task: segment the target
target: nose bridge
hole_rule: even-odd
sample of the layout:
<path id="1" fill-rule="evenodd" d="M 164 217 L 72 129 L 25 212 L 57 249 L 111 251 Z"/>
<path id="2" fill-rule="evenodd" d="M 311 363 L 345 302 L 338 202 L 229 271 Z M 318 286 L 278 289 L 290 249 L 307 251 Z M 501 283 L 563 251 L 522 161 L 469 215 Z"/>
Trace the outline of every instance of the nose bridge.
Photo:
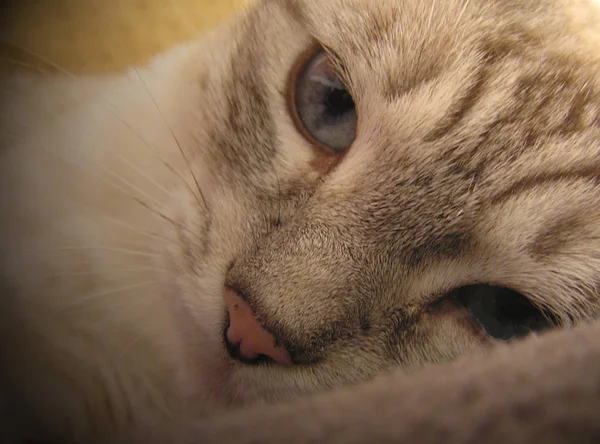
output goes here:
<path id="1" fill-rule="evenodd" d="M 293 356 L 295 362 L 313 358 L 337 340 L 354 335 L 362 322 L 364 304 L 356 282 L 363 265 L 358 236 L 352 233 L 351 218 L 344 218 L 341 205 L 329 205 L 315 196 L 292 220 L 265 238 L 256 250 L 240 258 L 230 272 L 227 284 L 238 290 L 247 300 L 259 322 L 275 335 Z"/>

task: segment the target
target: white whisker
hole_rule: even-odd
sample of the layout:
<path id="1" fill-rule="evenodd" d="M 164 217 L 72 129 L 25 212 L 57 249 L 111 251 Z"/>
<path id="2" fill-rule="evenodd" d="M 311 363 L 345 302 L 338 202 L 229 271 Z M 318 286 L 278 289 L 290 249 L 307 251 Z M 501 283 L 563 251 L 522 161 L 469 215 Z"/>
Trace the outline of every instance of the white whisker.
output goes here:
<path id="1" fill-rule="evenodd" d="M 155 253 L 127 249 L 123 248 L 106 246 L 82 245 L 76 246 L 68 246 L 49 248 L 43 248 L 43 247 L 32 249 L 23 249 L 23 251 L 30 252 L 40 252 L 45 251 L 49 252 L 58 251 L 68 252 L 83 251 L 101 251 L 118 253 L 126 255 L 156 258 L 161 256 Z"/>
<path id="2" fill-rule="evenodd" d="M 135 233 L 152 238 L 158 238 L 165 241 L 175 244 L 175 242 L 171 239 L 158 233 L 150 231 L 142 230 L 127 223 L 118 219 L 107 216 L 98 216 L 102 219 L 106 221 L 130 230 Z"/>
<path id="3" fill-rule="evenodd" d="M 88 293 L 80 297 L 76 297 L 67 304 L 63 304 L 56 307 L 60 310 L 66 310 L 74 308 L 81 304 L 85 304 L 99 297 L 106 296 L 136 289 L 159 283 L 161 282 L 157 280 L 153 280 L 151 281 L 146 281 L 134 284 L 119 287 L 115 287 L 96 291 Z"/>
<path id="4" fill-rule="evenodd" d="M 159 150 L 137 131 L 121 116 L 116 111 L 117 107 L 107 99 L 101 98 L 106 110 L 137 137 L 144 145 L 152 151 L 157 159 L 182 182 L 200 204 L 199 198 L 188 183 L 175 168 L 174 168 L 159 155 Z M 71 78 L 77 78 L 74 74 L 29 49 L 0 38 L 0 40 L 28 54 L 53 67 L 62 74 Z M 38 73 L 51 75 L 56 74 L 46 69 L 34 66 L 34 65 L 11 59 L 5 59 L 6 62 L 14 63 L 16 65 L 27 68 Z M 202 200 L 204 199 L 199 187 L 198 187 Z M 150 180 L 149 176 L 141 174 L 147 179 Z M 155 181 L 151 180 L 155 185 L 159 185 Z M 18 138 L 13 136 L 14 140 Z M 167 191 L 161 187 L 165 192 Z M 137 172 L 141 172 L 136 169 Z"/>
<path id="5" fill-rule="evenodd" d="M 154 205 L 160 206 L 161 202 L 138 187 L 134 185 L 129 181 L 117 174 L 111 171 L 95 162 L 90 159 L 85 159 L 92 163 L 92 165 L 104 172 L 111 177 L 122 183 L 127 186 L 141 195 L 146 199 L 153 201 Z"/>
<path id="6" fill-rule="evenodd" d="M 113 182 L 81 165 L 74 162 L 70 159 L 65 158 L 65 157 L 46 148 L 41 148 L 50 154 L 85 171 L 114 188 L 144 207 L 153 213 L 174 226 L 189 231 L 187 229 L 176 222 L 158 210 L 152 207 L 137 196 L 133 195 L 127 190 L 121 187 Z"/>
<path id="7" fill-rule="evenodd" d="M 9 63 L 19 67 L 26 68 L 32 71 L 35 71 L 41 74 L 51 73 L 51 72 L 42 68 L 34 66 L 34 65 L 28 63 L 13 59 L 7 58 L 0 58 L 0 62 Z"/>
<path id="8" fill-rule="evenodd" d="M 37 53 L 27 48 L 14 43 L 4 38 L 0 38 L 0 40 L 6 44 L 26 53 L 31 56 L 39 60 L 52 67 L 61 73 L 71 78 L 76 78 L 76 75 L 70 71 L 62 67 L 48 59 Z M 30 64 L 30 68 L 39 70 L 44 68 L 37 68 Z M 48 73 L 52 72 L 48 70 L 43 70 Z M 16 62 L 19 63 L 23 64 L 20 62 Z"/>
<path id="9" fill-rule="evenodd" d="M 147 139 L 138 132 L 126 121 L 121 117 L 115 113 L 112 113 L 115 117 L 141 141 L 148 148 L 153 151 L 156 158 L 158 160 L 171 172 L 178 178 L 179 178 L 186 187 L 194 197 L 198 202 L 199 198 L 187 181 L 183 177 L 183 176 L 161 157 L 160 157 L 158 148 L 147 140 Z"/>
<path id="10" fill-rule="evenodd" d="M 156 268 L 148 267 L 131 268 L 113 269 L 112 270 L 102 269 L 95 267 L 94 271 L 72 272 L 59 272 L 46 275 L 47 278 L 70 277 L 83 277 L 101 275 L 121 275 L 139 273 L 150 272 L 154 272 L 158 270 Z"/>
<path id="11" fill-rule="evenodd" d="M 183 159 L 185 162 L 192 177 L 194 181 L 200 196 L 199 196 L 202 201 L 202 206 L 208 211 L 209 208 L 192 168 L 180 142 L 179 141 L 172 128 L 168 122 L 159 106 L 147 85 L 137 69 L 138 68 L 134 68 L 135 73 L 139 79 L 162 119 L 173 138 L 173 139 L 178 147 Z"/>
<path id="12" fill-rule="evenodd" d="M 101 175 L 96 172 L 73 160 L 73 158 L 68 158 L 63 155 L 52 150 L 44 146 L 39 146 L 40 149 L 72 166 L 79 168 L 107 184 L 113 188 L 119 191 L 128 197 L 136 201 L 141 200 L 136 196 L 132 195 L 127 189 L 123 188 L 118 184 Z M 120 180 L 128 185 L 127 181 L 119 177 L 105 168 L 90 160 L 91 164 L 99 169 Z M 156 203 L 158 203 L 157 199 L 151 198 Z"/>
<path id="13" fill-rule="evenodd" d="M 125 159 L 121 156 L 116 156 L 116 159 L 123 163 L 129 167 L 143 178 L 154 185 L 167 196 L 170 196 L 171 193 L 162 185 L 159 183 L 149 175 L 141 170 L 135 165 Z"/>

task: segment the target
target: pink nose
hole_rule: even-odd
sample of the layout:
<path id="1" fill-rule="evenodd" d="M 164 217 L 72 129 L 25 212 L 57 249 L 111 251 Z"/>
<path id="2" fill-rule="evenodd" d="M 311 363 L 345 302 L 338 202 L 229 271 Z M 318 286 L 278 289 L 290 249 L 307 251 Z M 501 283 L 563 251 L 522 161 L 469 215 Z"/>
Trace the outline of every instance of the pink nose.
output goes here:
<path id="1" fill-rule="evenodd" d="M 229 313 L 229 317 L 230 323 L 226 333 L 226 339 L 233 346 L 239 347 L 239 352 L 244 359 L 253 360 L 257 358 L 261 355 L 267 356 L 277 363 L 284 365 L 291 365 L 292 361 L 290 356 L 286 349 L 276 344 L 276 340 L 275 336 L 266 330 L 257 320 L 250 306 L 232 289 L 226 288 L 224 291 L 224 300 Z"/>

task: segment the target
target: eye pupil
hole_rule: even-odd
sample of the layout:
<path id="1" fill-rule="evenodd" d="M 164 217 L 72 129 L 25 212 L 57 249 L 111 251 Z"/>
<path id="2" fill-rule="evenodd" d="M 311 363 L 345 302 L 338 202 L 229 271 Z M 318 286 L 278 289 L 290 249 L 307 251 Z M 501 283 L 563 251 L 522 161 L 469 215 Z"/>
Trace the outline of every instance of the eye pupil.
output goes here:
<path id="1" fill-rule="evenodd" d="M 338 117 L 350 111 L 354 110 L 355 105 L 351 95 L 344 89 L 332 89 L 330 93 L 327 96 L 325 102 L 331 115 L 334 117 Z"/>
<path id="2" fill-rule="evenodd" d="M 488 285 L 473 285 L 455 289 L 446 296 L 468 310 L 474 321 L 488 334 L 496 339 L 508 340 L 525 336 L 532 332 L 538 332 L 551 327 L 550 314 L 534 305 L 527 297 L 513 290 L 507 288 Z"/>
<path id="3" fill-rule="evenodd" d="M 488 299 L 488 304 L 485 304 L 490 312 L 494 313 L 499 322 L 506 324 L 513 324 L 530 323 L 534 322 L 537 314 L 537 309 L 528 301 L 523 297 L 517 296 L 516 294 L 509 297 L 495 296 Z"/>

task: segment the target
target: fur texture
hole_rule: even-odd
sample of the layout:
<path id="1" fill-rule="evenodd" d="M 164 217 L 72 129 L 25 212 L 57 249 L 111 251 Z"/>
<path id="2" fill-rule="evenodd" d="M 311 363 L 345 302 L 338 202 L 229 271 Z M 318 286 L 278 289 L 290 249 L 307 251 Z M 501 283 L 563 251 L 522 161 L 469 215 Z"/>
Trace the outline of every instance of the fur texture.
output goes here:
<path id="1" fill-rule="evenodd" d="M 480 282 L 515 288 L 566 326 L 596 317 L 600 309 L 600 196 L 598 192 L 600 123 L 600 53 L 594 12 L 586 2 L 453 0 L 449 1 L 280 0 L 259 3 L 209 35 L 157 58 L 149 67 L 112 78 L 70 78 L 67 74 L 39 80 L 23 74 L 7 80 L 3 91 L 0 178 L 2 322 L 3 389 L 44 438 L 76 439 L 175 418 L 190 420 L 233 407 L 276 402 L 367 380 L 398 366 L 415 369 L 493 346 L 496 342 L 474 328 L 462 309 L 432 309 L 438 297 L 453 288 Z M 287 111 L 291 72 L 317 42 L 330 51 L 355 102 L 359 120 L 356 140 L 345 155 L 335 157 L 306 141 Z M 222 295 L 225 284 L 240 290 L 260 321 L 290 352 L 296 366 L 247 365 L 229 358 L 222 339 L 227 320 Z"/>
<path id="2" fill-rule="evenodd" d="M 511 443 L 594 443 L 600 441 L 600 325 L 596 323 L 568 332 L 562 331 L 529 340 L 512 347 L 500 347 L 486 356 L 466 356 L 450 364 L 435 366 L 410 376 L 399 371 L 364 385 L 282 405 L 249 409 L 194 423 L 177 422 L 167 425 L 157 425 L 148 430 L 127 434 L 118 442 L 129 443 L 254 443 L 330 443 L 341 444 L 410 442 L 428 444 L 445 443 L 460 444 L 483 442 L 492 444 Z"/>

